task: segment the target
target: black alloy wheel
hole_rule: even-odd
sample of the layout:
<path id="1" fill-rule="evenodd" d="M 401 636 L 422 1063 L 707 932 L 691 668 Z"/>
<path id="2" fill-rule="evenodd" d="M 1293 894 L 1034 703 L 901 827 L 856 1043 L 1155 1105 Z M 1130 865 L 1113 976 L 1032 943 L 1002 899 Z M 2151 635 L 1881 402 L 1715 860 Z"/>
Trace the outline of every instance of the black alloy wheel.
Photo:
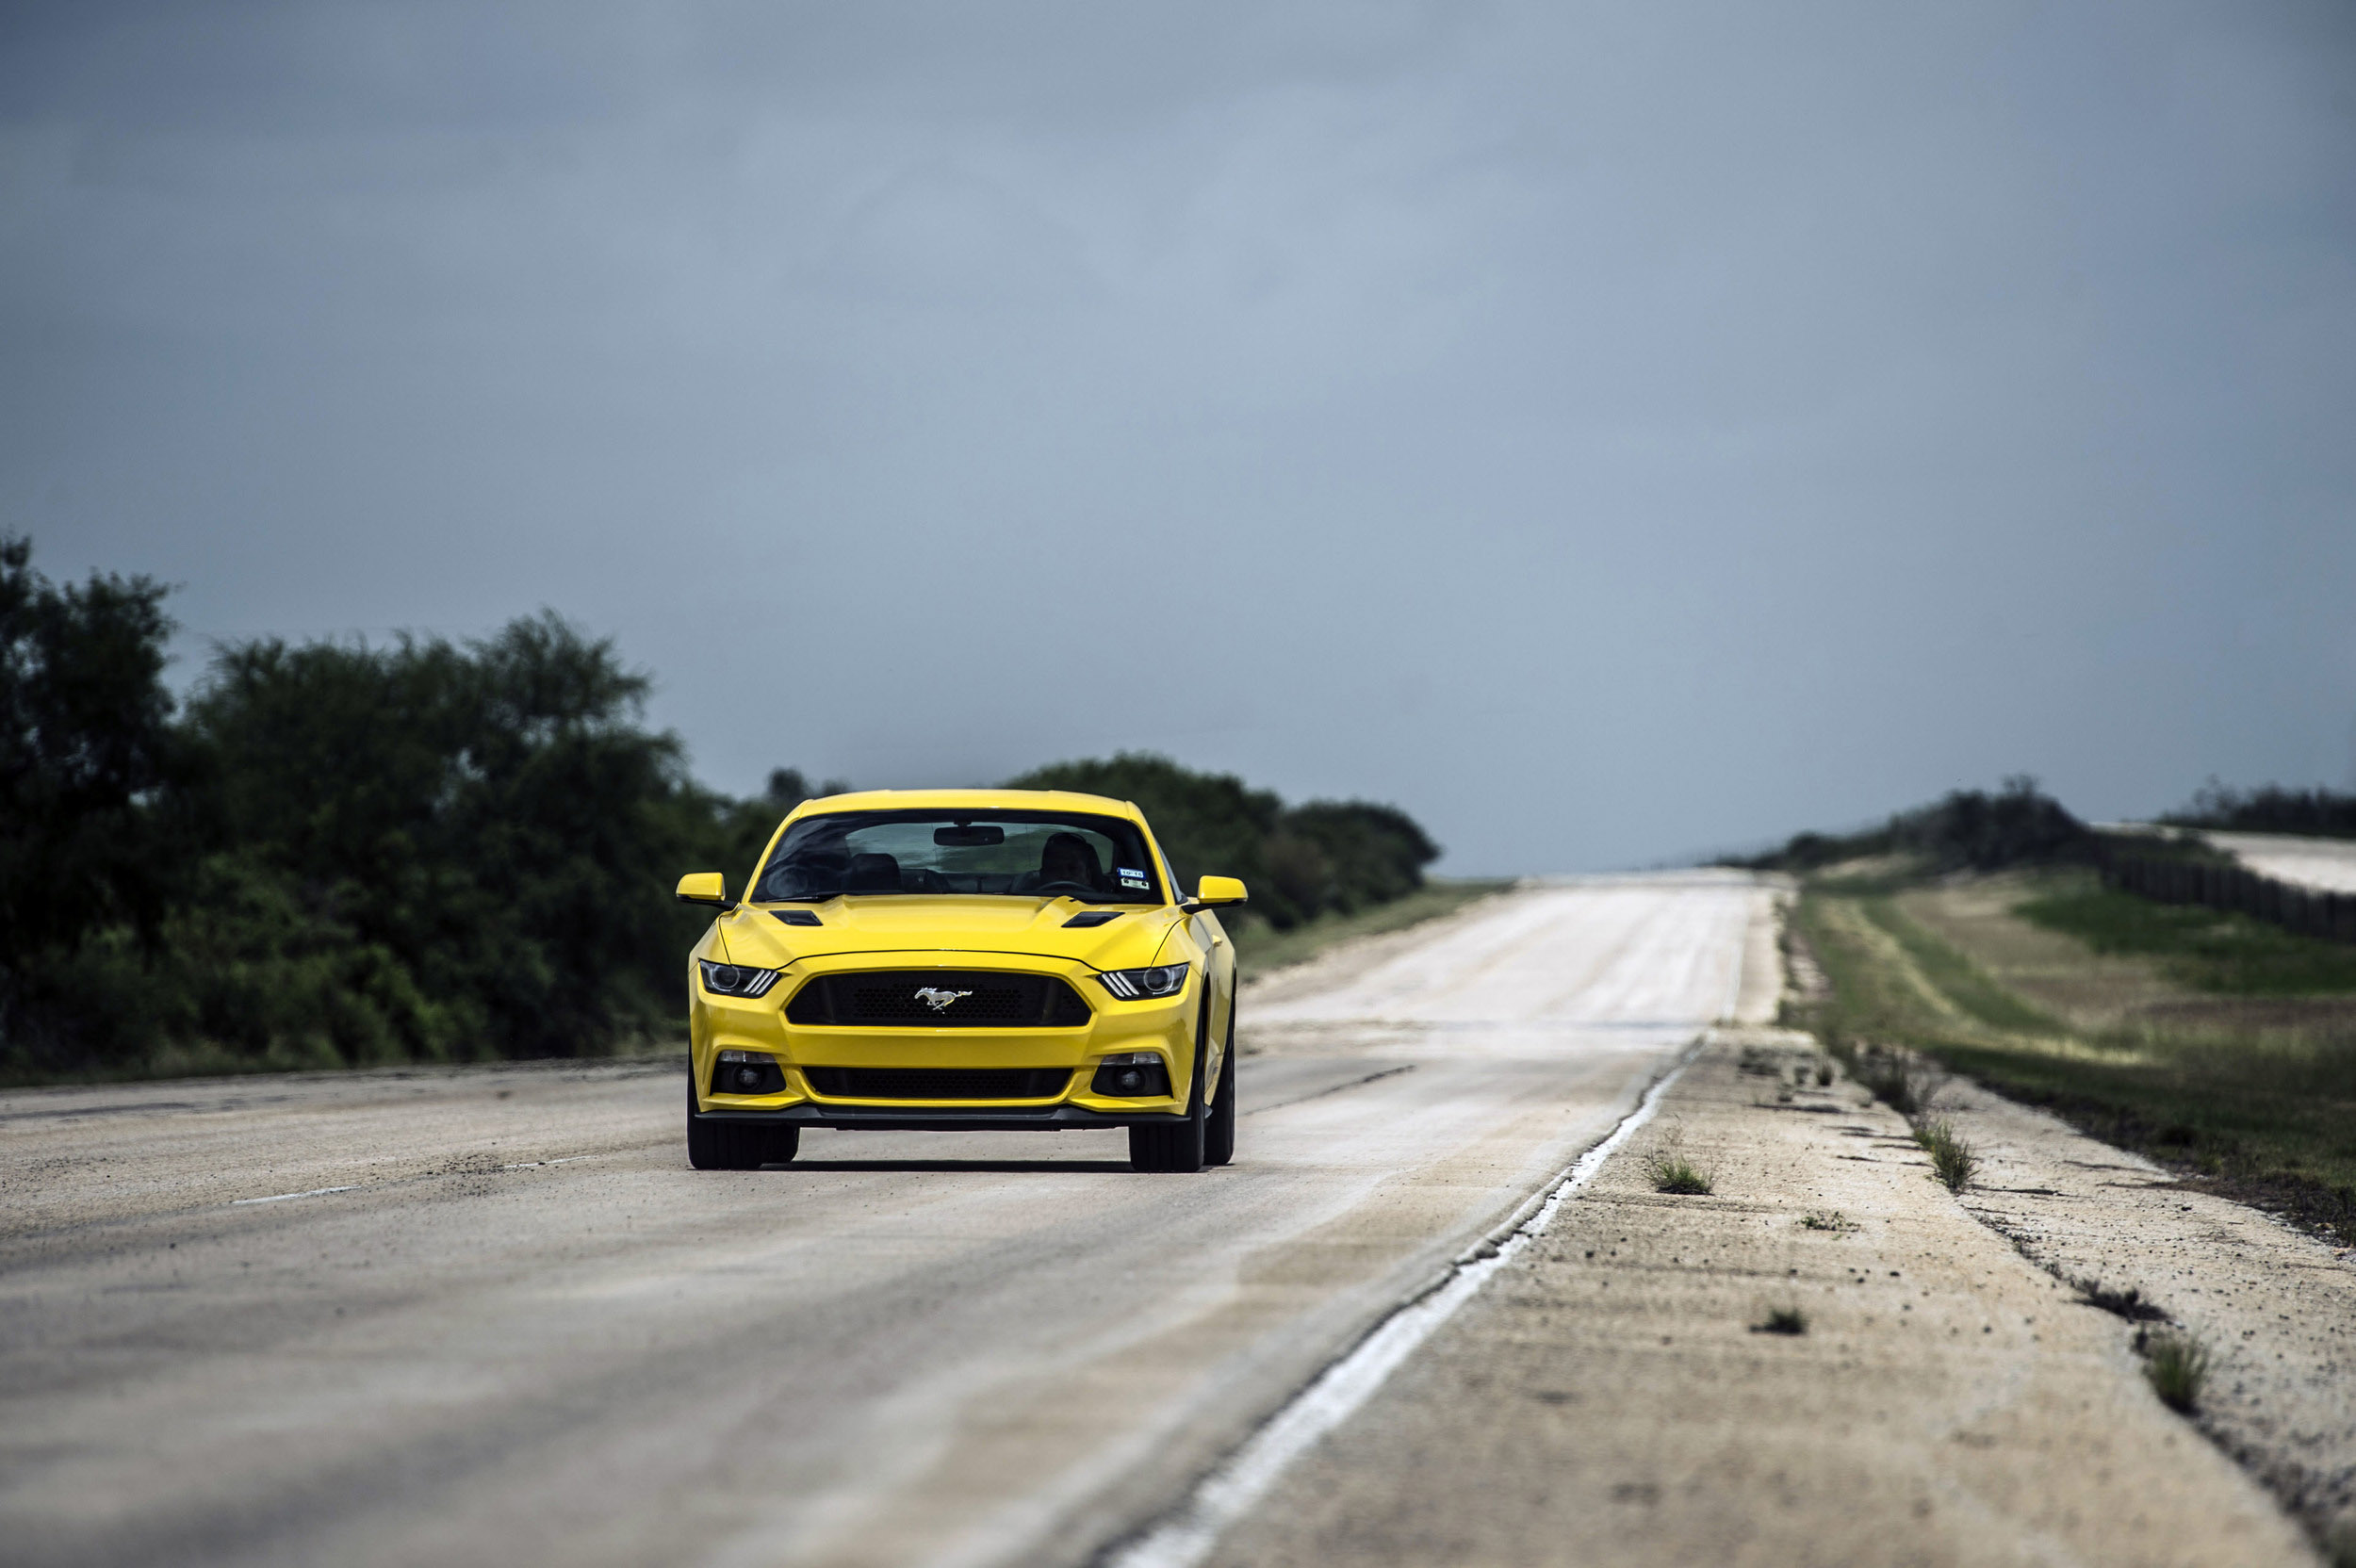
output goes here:
<path id="1" fill-rule="evenodd" d="M 1130 1161 L 1134 1171 L 1196 1173 L 1204 1168 L 1206 1120 L 1203 1077 L 1209 1037 L 1209 988 L 1206 975 L 1204 996 L 1198 1025 L 1188 1093 L 1188 1108 L 1182 1122 L 1130 1127 Z"/>
<path id="2" fill-rule="evenodd" d="M 1235 1011 L 1240 999 L 1231 998 L 1230 1023 L 1217 1087 L 1210 1100 L 1205 1129 L 1205 1163 L 1214 1167 L 1229 1165 L 1233 1159 L 1236 1128 L 1236 1095 Z"/>
<path id="3" fill-rule="evenodd" d="M 798 1152 L 798 1127 L 769 1127 L 704 1117 L 698 1113 L 691 1067 L 687 1104 L 687 1137 L 690 1165 L 694 1169 L 752 1170 L 767 1164 L 790 1163 Z"/>

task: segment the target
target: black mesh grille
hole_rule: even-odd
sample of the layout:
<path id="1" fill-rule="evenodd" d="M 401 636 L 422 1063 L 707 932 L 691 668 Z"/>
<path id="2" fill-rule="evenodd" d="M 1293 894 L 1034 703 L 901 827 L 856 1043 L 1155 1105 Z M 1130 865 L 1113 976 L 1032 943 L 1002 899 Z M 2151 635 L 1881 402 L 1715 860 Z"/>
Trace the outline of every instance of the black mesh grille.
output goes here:
<path id="1" fill-rule="evenodd" d="M 1090 1021 L 1090 1010 L 1070 985 L 1053 976 L 986 972 L 878 972 L 819 976 L 802 988 L 787 1007 L 787 1019 L 795 1024 L 924 1027 L 1083 1027 Z"/>
<path id="2" fill-rule="evenodd" d="M 1046 1099 L 1061 1095 L 1072 1075 L 1071 1069 L 881 1069 L 813 1067 L 803 1070 L 813 1090 L 820 1095 L 838 1098 L 917 1101 Z"/>

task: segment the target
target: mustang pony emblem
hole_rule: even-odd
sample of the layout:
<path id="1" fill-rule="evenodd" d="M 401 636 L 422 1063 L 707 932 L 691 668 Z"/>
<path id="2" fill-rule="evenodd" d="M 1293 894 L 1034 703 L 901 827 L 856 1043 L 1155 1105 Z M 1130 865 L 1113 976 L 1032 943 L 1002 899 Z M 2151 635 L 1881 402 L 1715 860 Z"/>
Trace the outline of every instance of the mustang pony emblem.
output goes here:
<path id="1" fill-rule="evenodd" d="M 914 998 L 923 1001 L 936 1013 L 941 1012 L 957 1000 L 973 994 L 971 990 L 953 990 L 925 987 L 914 991 Z"/>

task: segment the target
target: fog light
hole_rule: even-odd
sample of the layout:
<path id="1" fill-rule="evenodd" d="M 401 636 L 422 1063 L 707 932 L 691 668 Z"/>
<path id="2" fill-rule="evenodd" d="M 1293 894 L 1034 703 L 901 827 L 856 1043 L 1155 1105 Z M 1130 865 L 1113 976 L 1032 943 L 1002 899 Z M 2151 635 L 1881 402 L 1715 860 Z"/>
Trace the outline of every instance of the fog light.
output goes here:
<path id="1" fill-rule="evenodd" d="M 718 1052 L 712 1073 L 712 1092 L 756 1095 L 782 1093 L 786 1087 L 782 1069 L 772 1056 L 763 1054 L 734 1050 Z"/>
<path id="2" fill-rule="evenodd" d="M 1102 1058 L 1091 1084 L 1091 1093 L 1113 1098 L 1168 1098 L 1170 1092 L 1168 1070 L 1162 1057 L 1156 1053 L 1114 1054 Z"/>

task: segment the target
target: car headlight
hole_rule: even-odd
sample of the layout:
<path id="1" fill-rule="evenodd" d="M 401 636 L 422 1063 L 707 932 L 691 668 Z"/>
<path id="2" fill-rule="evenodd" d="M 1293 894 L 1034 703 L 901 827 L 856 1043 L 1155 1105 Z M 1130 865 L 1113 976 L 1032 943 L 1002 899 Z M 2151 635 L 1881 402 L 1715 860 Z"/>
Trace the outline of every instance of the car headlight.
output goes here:
<path id="1" fill-rule="evenodd" d="M 781 971 L 698 960 L 703 984 L 707 990 L 719 995 L 746 998 L 760 998 L 774 987 Z"/>
<path id="2" fill-rule="evenodd" d="M 1102 972 L 1097 977 L 1115 997 L 1126 1000 L 1172 995 L 1180 991 L 1186 983 L 1189 966 L 1184 963 L 1170 965 Z"/>

